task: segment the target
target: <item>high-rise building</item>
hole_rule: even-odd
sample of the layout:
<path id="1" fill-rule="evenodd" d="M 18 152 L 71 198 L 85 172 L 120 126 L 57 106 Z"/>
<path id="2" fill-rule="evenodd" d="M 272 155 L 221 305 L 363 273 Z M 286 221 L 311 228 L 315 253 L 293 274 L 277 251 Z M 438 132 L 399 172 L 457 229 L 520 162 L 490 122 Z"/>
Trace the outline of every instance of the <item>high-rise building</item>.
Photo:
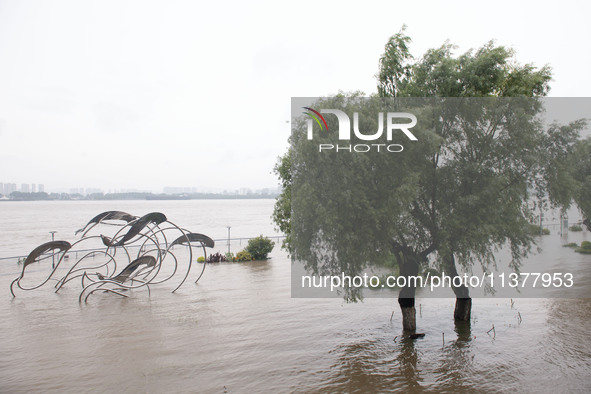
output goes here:
<path id="1" fill-rule="evenodd" d="M 35 184 L 31 184 L 31 191 L 32 193 L 36 193 L 37 189 L 37 185 Z"/>
<path id="2" fill-rule="evenodd" d="M 39 184 L 38 187 L 38 191 L 40 192 L 44 192 L 44 184 Z"/>
<path id="3" fill-rule="evenodd" d="M 13 192 L 16 191 L 16 184 L 14 183 L 5 183 L 4 186 L 4 194 L 8 196 L 9 195 Z"/>
<path id="4" fill-rule="evenodd" d="M 30 184 L 22 184 L 21 187 L 21 192 L 25 193 L 29 193 L 30 192 L 29 185 Z"/>

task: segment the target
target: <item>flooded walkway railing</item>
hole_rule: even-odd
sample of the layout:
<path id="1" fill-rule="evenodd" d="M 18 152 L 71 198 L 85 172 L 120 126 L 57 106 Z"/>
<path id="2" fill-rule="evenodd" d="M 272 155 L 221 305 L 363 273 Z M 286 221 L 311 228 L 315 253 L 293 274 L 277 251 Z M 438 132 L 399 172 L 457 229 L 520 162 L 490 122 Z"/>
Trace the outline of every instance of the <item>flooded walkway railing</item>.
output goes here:
<path id="1" fill-rule="evenodd" d="M 214 239 L 216 245 L 223 246 L 227 248 L 229 244 L 230 245 L 242 245 L 243 242 L 247 242 L 252 239 L 257 237 L 240 237 L 238 238 L 224 238 Z M 86 253 L 100 250 L 100 248 L 92 248 L 90 249 L 81 249 L 68 251 L 67 255 L 71 254 L 76 258 L 78 257 L 78 253 Z M 29 255 L 27 254 L 25 255 L 21 255 L 4 257 L 0 257 L 0 261 L 13 260 L 20 261 L 18 260 L 24 259 Z M 267 236 L 265 237 L 275 241 L 279 241 L 285 238 L 285 235 L 275 235 L 273 236 Z M 132 245 L 127 248 L 133 248 L 140 246 Z"/>

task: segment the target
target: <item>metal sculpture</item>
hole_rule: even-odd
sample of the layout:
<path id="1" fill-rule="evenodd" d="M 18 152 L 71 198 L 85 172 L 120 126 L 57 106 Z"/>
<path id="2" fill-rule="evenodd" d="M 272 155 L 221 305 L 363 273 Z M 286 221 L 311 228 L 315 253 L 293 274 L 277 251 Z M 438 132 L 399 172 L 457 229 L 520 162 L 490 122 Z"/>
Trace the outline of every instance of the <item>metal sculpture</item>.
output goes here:
<path id="1" fill-rule="evenodd" d="M 177 277 L 182 278 L 172 291 L 174 293 L 185 283 L 190 273 L 193 260 L 193 247 L 201 247 L 205 259 L 207 255 L 206 248 L 214 248 L 214 241 L 206 235 L 190 232 L 169 221 L 164 214 L 157 212 L 149 213 L 141 217 L 118 211 L 108 211 L 95 216 L 81 229 L 76 231 L 76 235 L 82 232 L 81 239 L 71 244 L 66 241 L 54 241 L 43 244 L 34 249 L 25 260 L 20 276 L 12 282 L 10 288 L 11 293 L 15 298 L 14 285 L 23 290 L 33 290 L 41 287 L 51 280 L 57 281 L 54 287 L 56 293 L 65 285 L 75 279 L 80 279 L 82 286 L 78 301 L 87 301 L 89 296 L 97 291 L 111 293 L 126 297 L 124 293 L 134 289 L 146 288 L 150 294 L 150 286 L 157 285 L 170 281 Z M 22 283 L 26 270 L 32 263 L 54 258 L 58 259 L 48 276 L 38 284 L 28 286 Z M 180 273 L 180 260 L 172 249 L 177 246 L 182 246 L 188 253 L 188 261 L 184 274 Z M 95 244 L 92 248 L 82 250 L 83 255 L 67 268 L 62 267 L 70 262 L 68 253 L 85 244 Z M 111 236 L 101 234 L 93 235 L 88 233 L 99 225 L 107 225 L 121 227 Z M 206 264 L 205 263 L 195 283 L 202 277 Z M 133 253 L 133 248 L 138 248 L 138 253 Z"/>

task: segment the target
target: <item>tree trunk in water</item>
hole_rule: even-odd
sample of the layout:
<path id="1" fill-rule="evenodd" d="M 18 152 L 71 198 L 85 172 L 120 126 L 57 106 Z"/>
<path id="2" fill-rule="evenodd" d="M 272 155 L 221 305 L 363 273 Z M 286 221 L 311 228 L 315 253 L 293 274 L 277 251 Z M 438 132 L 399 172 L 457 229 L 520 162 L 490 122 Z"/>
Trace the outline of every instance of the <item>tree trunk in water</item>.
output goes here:
<path id="1" fill-rule="evenodd" d="M 472 300 L 469 296 L 469 289 L 465 285 L 457 286 L 453 286 L 453 278 L 458 277 L 459 275 L 456 268 L 454 255 L 452 254 L 450 258 L 446 259 L 446 267 L 449 271 L 449 274 L 452 278 L 452 288 L 456 296 L 456 302 L 454 312 L 454 319 L 460 321 L 470 321 L 471 316 L 471 312 Z"/>
<path id="2" fill-rule="evenodd" d="M 456 303 L 454 313 L 454 319 L 458 321 L 470 321 L 471 315 L 471 311 L 472 299 L 468 297 L 469 298 L 456 298 Z"/>
<path id="3" fill-rule="evenodd" d="M 398 300 L 401 309 L 403 330 L 412 332 L 416 331 L 416 310 L 414 304 L 415 298 L 399 298 Z"/>
<path id="4" fill-rule="evenodd" d="M 460 341 L 464 342 L 468 342 L 472 340 L 472 337 L 470 323 L 469 321 L 465 321 L 455 320 L 454 323 L 455 328 L 454 329 L 457 335 L 457 340 Z"/>
<path id="5" fill-rule="evenodd" d="M 406 286 L 401 289 L 398 299 L 402 314 L 402 320 L 403 330 L 412 332 L 416 331 L 415 287 L 416 283 L 409 280 L 409 276 L 418 276 L 418 258 L 407 258 L 409 257 L 404 255 L 403 262 L 400 266 L 400 276 L 407 277 Z"/>

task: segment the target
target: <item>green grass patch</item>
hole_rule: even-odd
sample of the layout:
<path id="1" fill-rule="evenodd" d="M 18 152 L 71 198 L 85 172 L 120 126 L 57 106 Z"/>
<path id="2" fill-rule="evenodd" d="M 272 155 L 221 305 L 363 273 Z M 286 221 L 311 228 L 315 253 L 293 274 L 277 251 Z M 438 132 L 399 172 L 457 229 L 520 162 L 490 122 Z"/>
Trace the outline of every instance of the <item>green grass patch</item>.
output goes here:
<path id="1" fill-rule="evenodd" d="M 591 254 L 591 242 L 587 241 L 583 241 L 581 244 L 581 246 L 575 249 L 575 252 L 583 254 Z"/>

